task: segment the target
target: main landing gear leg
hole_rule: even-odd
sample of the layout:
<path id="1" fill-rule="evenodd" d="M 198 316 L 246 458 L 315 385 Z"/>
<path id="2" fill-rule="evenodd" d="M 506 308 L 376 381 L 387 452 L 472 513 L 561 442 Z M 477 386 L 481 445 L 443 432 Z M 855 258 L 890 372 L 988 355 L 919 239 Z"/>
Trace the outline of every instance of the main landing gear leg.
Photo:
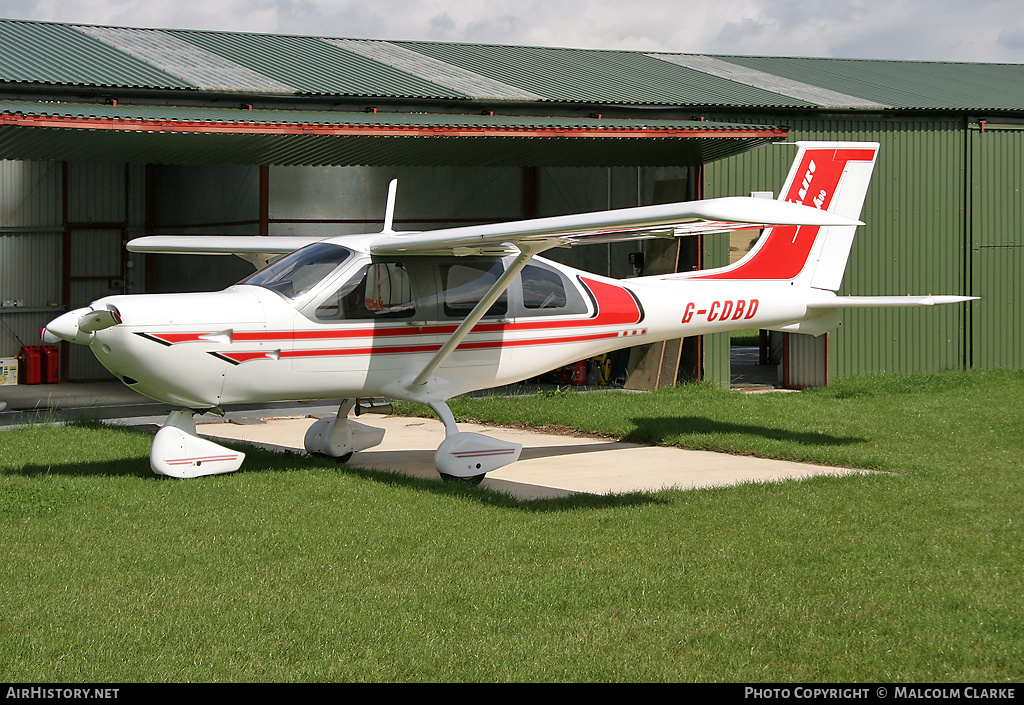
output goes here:
<path id="1" fill-rule="evenodd" d="M 188 478 L 233 472 L 241 466 L 246 454 L 223 447 L 197 435 L 193 411 L 188 408 L 171 412 L 166 422 L 157 433 L 152 444 L 150 456 L 151 469 L 155 473 L 178 478 Z"/>
<path id="2" fill-rule="evenodd" d="M 469 482 L 477 485 L 483 480 L 486 473 L 495 470 L 518 460 L 522 449 L 522 445 L 503 441 L 479 434 L 459 431 L 453 415 L 446 403 L 438 402 L 429 404 L 444 423 L 446 437 L 435 453 L 434 459 L 436 467 L 443 480 Z"/>
<path id="3" fill-rule="evenodd" d="M 347 462 L 354 452 L 376 446 L 383 440 L 384 430 L 368 426 L 348 419 L 348 414 L 356 404 L 356 399 L 343 399 L 335 417 L 321 419 L 314 423 L 307 431 L 304 438 L 304 447 L 308 453 L 324 455 L 335 458 L 342 462 Z"/>

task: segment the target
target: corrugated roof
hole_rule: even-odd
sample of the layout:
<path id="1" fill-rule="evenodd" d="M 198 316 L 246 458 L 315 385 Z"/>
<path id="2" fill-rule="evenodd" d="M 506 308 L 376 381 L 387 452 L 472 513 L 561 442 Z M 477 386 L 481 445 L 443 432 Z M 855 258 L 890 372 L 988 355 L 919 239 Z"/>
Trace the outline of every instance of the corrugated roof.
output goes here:
<path id="1" fill-rule="evenodd" d="M 465 95 L 384 64 L 346 50 L 315 37 L 270 35 L 182 30 L 165 30 L 169 34 L 293 87 L 299 94 L 418 98 L 465 98 Z"/>
<path id="2" fill-rule="evenodd" d="M 886 61 L 878 60 L 724 56 L 720 59 L 737 65 L 820 86 L 901 109 L 1004 110 L 1024 110 L 1024 65 L 947 62 Z"/>
<path id="3" fill-rule="evenodd" d="M 740 84 L 801 100 L 813 106 L 829 108 L 859 108 L 876 109 L 892 107 L 875 101 L 843 93 L 823 86 L 789 78 L 729 61 L 719 57 L 687 54 L 650 54 L 650 56 Z"/>
<path id="4" fill-rule="evenodd" d="M 446 87 L 476 99 L 501 101 L 506 100 L 535 101 L 544 100 L 542 96 L 450 63 L 433 58 L 394 43 L 381 41 L 341 39 L 326 39 L 332 44 Z"/>
<path id="5" fill-rule="evenodd" d="M 0 126 L 0 155 L 7 159 L 172 164 L 228 164 L 421 166 L 675 166 L 698 165 L 731 156 L 778 139 L 749 137 L 721 138 L 682 137 L 649 139 L 639 142 L 614 137 L 600 142 L 551 136 L 400 136 L 346 134 L 334 136 L 219 132 L 146 132 L 115 130 L 74 130 L 51 127 Z"/>
<path id="6" fill-rule="evenodd" d="M 37 84 L 76 87 L 178 89 L 199 95 L 206 91 L 247 94 L 462 101 L 471 100 L 633 106 L 772 108 L 980 110 L 1024 111 L 1024 69 L 1023 65 L 769 57 L 719 56 L 494 45 L 372 40 L 171 29 L 163 30 L 101 27 L 0 19 L 0 85 Z"/>
<path id="7" fill-rule="evenodd" d="M 203 90 L 260 93 L 296 93 L 295 89 L 244 66 L 159 30 L 152 30 L 88 26 L 75 28 L 92 37 L 151 65 L 160 66 L 164 70 Z"/>
<path id="8" fill-rule="evenodd" d="M 195 86 L 103 43 L 66 25 L 8 20 L 0 20 L 0 82 L 95 86 L 156 88 L 194 88 Z"/>
<path id="9" fill-rule="evenodd" d="M 297 128 L 323 126 L 391 127 L 470 130 L 513 131 L 569 131 L 595 133 L 622 133 L 657 132 L 669 137 L 674 133 L 709 134 L 727 132 L 766 132 L 766 126 L 696 120 L 662 119 L 652 116 L 642 118 L 609 118 L 598 116 L 521 115 L 408 112 L 357 112 L 337 110 L 257 109 L 124 103 L 81 103 L 50 101 L 0 100 L 0 116 L 55 117 L 74 119 L 92 119 L 156 124 L 210 125 L 291 126 Z"/>
<path id="10" fill-rule="evenodd" d="M 812 107 L 811 103 L 763 90 L 674 64 L 637 52 L 509 46 L 414 42 L 395 42 L 400 46 L 511 85 L 519 86 L 550 101 L 608 104 L 648 104 L 690 106 L 725 103 L 745 106 L 782 105 L 789 107 Z"/>

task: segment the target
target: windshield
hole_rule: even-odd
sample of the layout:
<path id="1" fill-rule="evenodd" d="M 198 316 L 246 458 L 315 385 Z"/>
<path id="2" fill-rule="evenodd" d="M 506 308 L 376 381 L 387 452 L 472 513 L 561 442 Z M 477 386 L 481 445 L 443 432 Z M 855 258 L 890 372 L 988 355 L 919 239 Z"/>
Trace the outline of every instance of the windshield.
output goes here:
<path id="1" fill-rule="evenodd" d="M 324 243 L 315 243 L 285 256 L 239 283 L 259 286 L 269 289 L 289 299 L 295 300 L 309 291 L 319 283 L 352 255 L 351 250 L 336 244 Z"/>

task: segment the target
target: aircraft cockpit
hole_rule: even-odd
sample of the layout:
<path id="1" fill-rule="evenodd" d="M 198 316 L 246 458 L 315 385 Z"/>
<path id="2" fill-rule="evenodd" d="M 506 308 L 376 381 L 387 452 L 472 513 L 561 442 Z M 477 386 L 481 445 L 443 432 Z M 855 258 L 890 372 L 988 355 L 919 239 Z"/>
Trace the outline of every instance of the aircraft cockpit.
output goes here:
<path id="1" fill-rule="evenodd" d="M 358 254 L 340 244 L 321 242 L 300 249 L 276 261 L 240 283 L 266 288 L 285 298 L 306 317 L 315 322 L 396 320 L 419 321 L 461 320 L 466 317 L 500 277 L 511 258 L 479 256 L 432 256 L 380 257 Z M 507 318 L 587 314 L 588 307 L 580 287 L 555 266 L 547 261 L 536 259 L 527 265 L 487 312 L 486 317 L 503 319 Z"/>
<path id="2" fill-rule="evenodd" d="M 292 301 L 299 300 L 338 269 L 353 255 L 353 251 L 345 247 L 330 243 L 320 242 L 302 248 L 280 258 L 239 283 L 258 286 L 268 289 Z"/>

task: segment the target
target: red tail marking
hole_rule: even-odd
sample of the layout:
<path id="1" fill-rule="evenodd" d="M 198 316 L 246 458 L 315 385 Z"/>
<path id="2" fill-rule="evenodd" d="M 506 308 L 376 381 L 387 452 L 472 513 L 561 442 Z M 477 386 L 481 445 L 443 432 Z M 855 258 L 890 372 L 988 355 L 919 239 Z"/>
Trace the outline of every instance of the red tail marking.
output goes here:
<path id="1" fill-rule="evenodd" d="M 754 256 L 739 266 L 718 273 L 695 277 L 695 279 L 739 279 L 784 280 L 795 278 L 803 269 L 820 230 L 819 226 L 777 226 L 772 228 Z M 825 210 L 829 209 L 847 161 L 871 161 L 876 153 L 870 149 L 810 149 L 805 152 L 784 200 Z"/>

